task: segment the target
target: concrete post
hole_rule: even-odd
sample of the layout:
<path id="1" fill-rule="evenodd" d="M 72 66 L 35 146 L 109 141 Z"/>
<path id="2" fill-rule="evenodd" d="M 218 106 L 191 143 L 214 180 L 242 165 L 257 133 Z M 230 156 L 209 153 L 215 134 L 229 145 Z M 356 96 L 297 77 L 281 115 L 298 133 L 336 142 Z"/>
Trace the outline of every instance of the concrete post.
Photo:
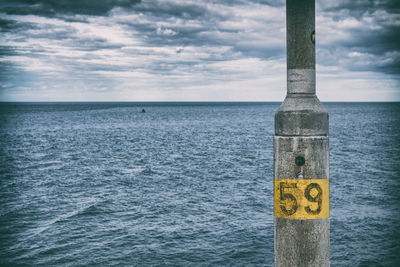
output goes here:
<path id="1" fill-rule="evenodd" d="M 329 205 L 329 164 L 328 113 L 315 95 L 315 0 L 286 0 L 287 41 L 287 96 L 275 115 L 274 158 L 274 258 L 275 266 L 302 266 L 306 267 L 315 266 L 330 266 Z"/>

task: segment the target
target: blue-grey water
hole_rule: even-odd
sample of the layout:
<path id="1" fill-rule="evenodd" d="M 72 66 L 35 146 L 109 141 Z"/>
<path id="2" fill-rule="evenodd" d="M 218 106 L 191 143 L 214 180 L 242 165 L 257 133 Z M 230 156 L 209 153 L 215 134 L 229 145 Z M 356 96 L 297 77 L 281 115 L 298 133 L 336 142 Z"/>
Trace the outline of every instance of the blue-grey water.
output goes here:
<path id="1" fill-rule="evenodd" d="M 2 103 L 0 110 L 0 266 L 109 266 L 273 266 L 273 261 L 273 116 L 280 103 L 16 103 Z M 331 266 L 400 266 L 400 103 L 326 103 L 326 107 L 330 113 L 331 259 Z"/>

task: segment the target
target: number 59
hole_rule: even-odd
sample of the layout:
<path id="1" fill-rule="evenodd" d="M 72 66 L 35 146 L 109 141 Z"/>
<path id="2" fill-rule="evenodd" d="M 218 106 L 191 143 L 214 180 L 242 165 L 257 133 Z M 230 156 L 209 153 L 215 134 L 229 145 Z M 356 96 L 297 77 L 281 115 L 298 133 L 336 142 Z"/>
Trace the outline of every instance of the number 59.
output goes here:
<path id="1" fill-rule="evenodd" d="M 296 183 L 280 182 L 280 188 L 279 186 L 280 196 L 280 200 L 285 201 L 285 205 L 279 205 L 283 213 L 289 216 L 295 214 L 298 208 L 298 202 L 295 196 L 288 191 L 298 188 Z M 310 206 L 304 206 L 305 212 L 311 215 L 317 215 L 321 212 L 322 200 L 322 196 L 323 192 L 321 186 L 316 183 L 311 183 L 304 189 L 304 196 L 309 202 L 313 202 L 318 204 L 317 208 L 312 210 Z"/>

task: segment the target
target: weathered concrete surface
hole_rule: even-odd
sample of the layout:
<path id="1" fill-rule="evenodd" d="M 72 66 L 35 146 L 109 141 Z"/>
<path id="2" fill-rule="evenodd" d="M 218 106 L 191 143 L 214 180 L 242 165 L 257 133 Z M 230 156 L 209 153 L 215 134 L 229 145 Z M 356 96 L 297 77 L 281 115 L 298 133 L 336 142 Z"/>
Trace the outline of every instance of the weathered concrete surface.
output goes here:
<path id="1" fill-rule="evenodd" d="M 281 242 L 274 242 L 274 250 L 277 255 L 275 255 L 275 267 L 285 266 L 289 267 L 301 266 L 308 267 L 317 266 L 322 267 L 329 266 L 329 231 L 330 224 L 329 219 L 307 220 L 294 220 L 275 217 L 274 220 L 274 234 L 280 236 Z"/>
<path id="2" fill-rule="evenodd" d="M 285 266 L 289 267 L 302 266 L 306 267 L 317 266 L 329 266 L 330 248 L 329 234 L 330 230 L 330 224 L 329 219 L 310 219 L 304 220 L 274 217 L 274 234 L 275 238 L 274 246 L 275 266 Z M 275 179 L 314 179 L 329 178 L 329 141 L 327 136 L 276 136 L 274 138 L 274 175 Z M 299 156 L 304 158 L 304 165 L 298 166 L 295 160 Z"/>
<path id="3" fill-rule="evenodd" d="M 308 95 L 288 95 L 275 114 L 275 135 L 286 136 L 328 136 L 329 132 L 328 116 L 328 112 L 314 94 Z"/>
<path id="4" fill-rule="evenodd" d="M 287 72 L 287 88 L 288 94 L 315 94 L 315 69 L 288 69 Z"/>
<path id="5" fill-rule="evenodd" d="M 287 45 L 287 69 L 315 69 L 315 46 L 311 39 L 311 35 L 315 30 L 315 0 L 287 0 L 286 3 Z"/>
<path id="6" fill-rule="evenodd" d="M 275 115 L 274 160 L 274 179 L 329 179 L 329 121 L 328 113 L 315 95 L 315 46 L 313 36 L 315 28 L 315 0 L 287 0 L 286 10 L 287 32 L 287 96 Z M 306 267 L 317 266 L 330 266 L 329 218 L 323 219 L 297 219 L 274 217 L 274 258 L 275 266 L 285 266 L 289 267 L 302 266 Z M 290 194 L 290 187 L 285 187 L 285 194 Z M 296 158 L 302 159 L 296 165 Z"/>
<path id="7" fill-rule="evenodd" d="M 274 169 L 275 179 L 322 179 L 329 178 L 329 142 L 328 137 L 324 136 L 295 137 L 275 136 L 274 139 Z M 295 162 L 295 158 L 299 156 L 303 157 L 305 160 L 303 166 L 298 166 Z"/>

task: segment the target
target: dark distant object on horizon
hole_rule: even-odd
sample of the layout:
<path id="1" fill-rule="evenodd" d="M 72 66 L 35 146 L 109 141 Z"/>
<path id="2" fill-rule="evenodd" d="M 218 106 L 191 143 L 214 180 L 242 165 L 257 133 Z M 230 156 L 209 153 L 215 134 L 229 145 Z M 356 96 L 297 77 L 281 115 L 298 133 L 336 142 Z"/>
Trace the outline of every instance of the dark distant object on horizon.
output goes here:
<path id="1" fill-rule="evenodd" d="M 143 110 L 140 112 L 145 113 L 146 112 L 145 109 L 141 109 Z"/>

